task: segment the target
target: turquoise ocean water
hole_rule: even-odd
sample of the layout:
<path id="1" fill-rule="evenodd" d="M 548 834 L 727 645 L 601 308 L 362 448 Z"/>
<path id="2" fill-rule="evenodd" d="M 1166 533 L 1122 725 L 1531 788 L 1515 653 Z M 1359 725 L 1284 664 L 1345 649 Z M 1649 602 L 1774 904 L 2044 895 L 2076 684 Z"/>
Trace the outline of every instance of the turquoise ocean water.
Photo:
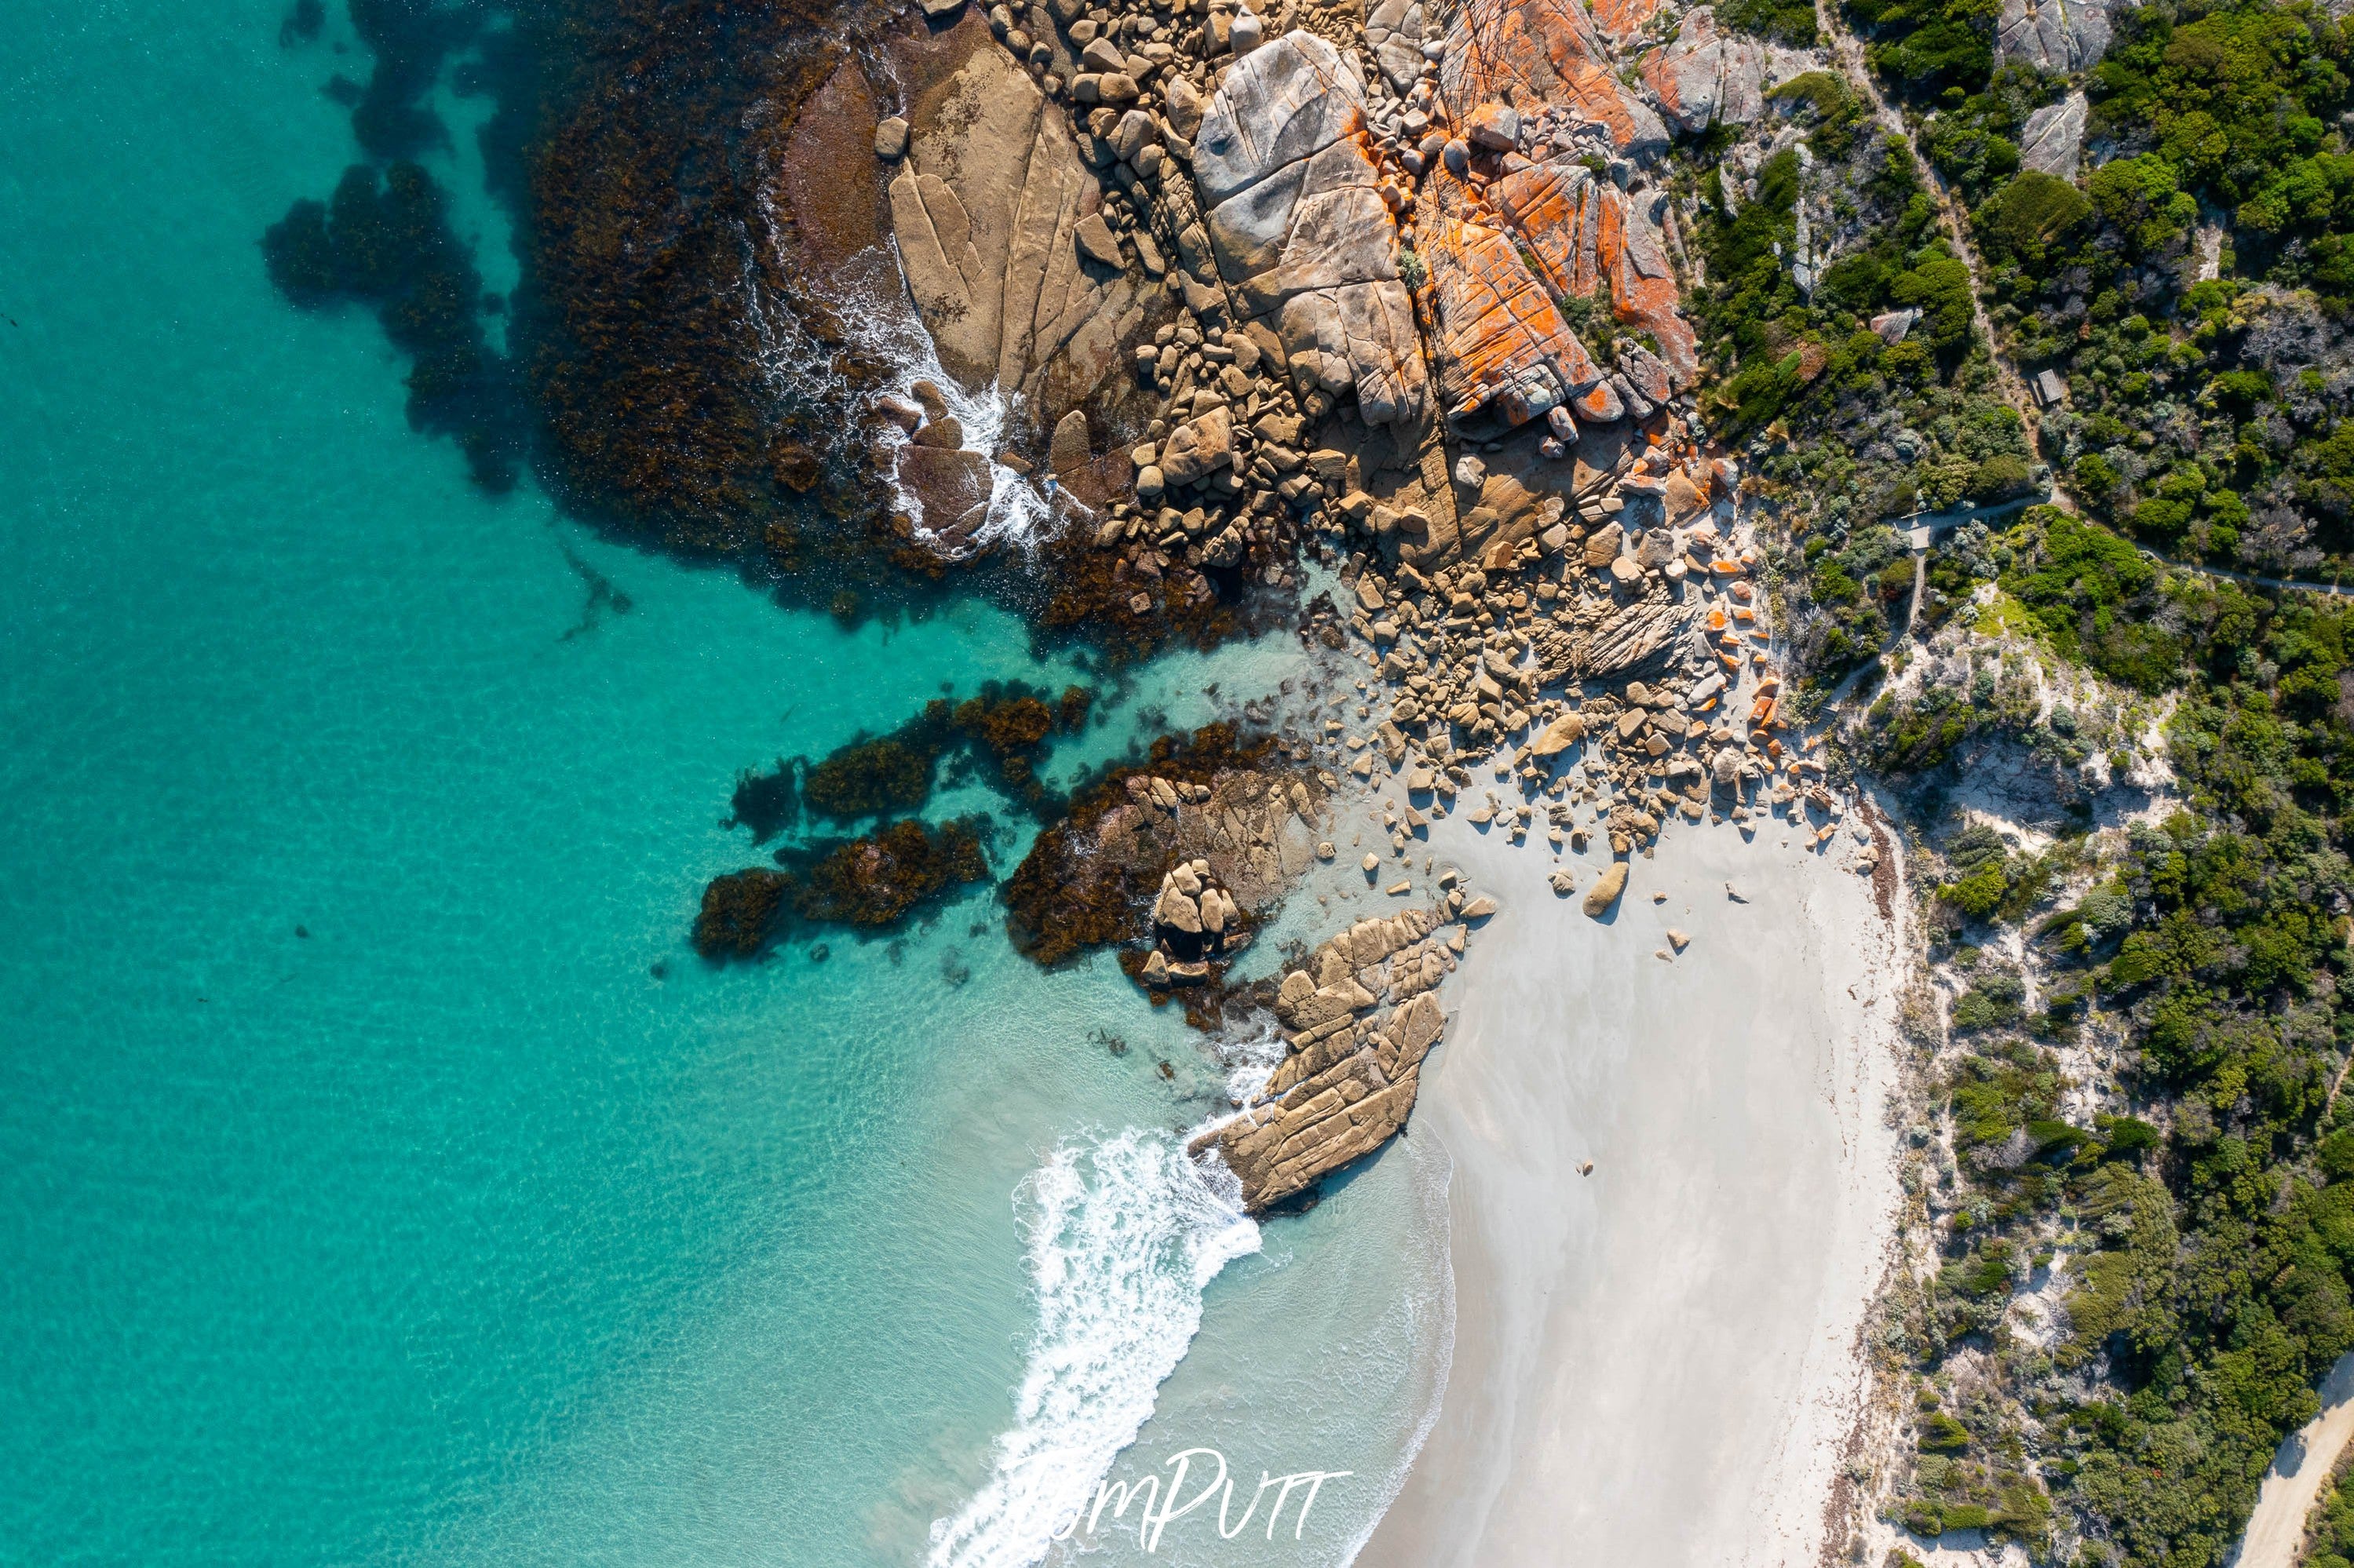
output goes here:
<path id="1" fill-rule="evenodd" d="M 629 551 L 577 530 L 530 488 L 493 502 L 469 487 L 456 450 L 407 429 L 398 362 L 366 313 L 298 313 L 269 291 L 255 241 L 294 197 L 325 192 L 355 150 L 325 76 L 366 69 L 339 13 L 310 48 L 281 48 L 277 4 L 30 3 L 15 8 L 0 100 L 0 1562 L 35 1563 L 1019 1563 L 1037 1559 L 1036 1491 L 1087 1483 L 1156 1407 L 1114 1472 L 1140 1477 L 1181 1447 L 1216 1446 L 1251 1485 L 1259 1470 L 1341 1469 L 1303 1537 L 1221 1542 L 1199 1514 L 1171 1526 L 1158 1555 L 1176 1563 L 1335 1563 L 1368 1521 L 1429 1400 L 1446 1309 L 1435 1157 L 1402 1147 L 1308 1216 L 1252 1228 L 1170 1156 L 1171 1136 L 1220 1104 L 1221 1068 L 1103 962 L 1046 976 L 1012 954 L 986 892 L 901 938 L 713 971 L 684 942 L 702 882 L 756 853 L 719 822 L 737 770 L 893 724 L 948 682 L 1070 676 L 1033 663 L 1018 626 L 970 606 L 892 630 L 783 611 L 732 577 Z M 1294 641 L 1150 668 L 1055 763 L 1066 772 L 1127 744 L 1148 705 L 1182 723 L 1299 672 Z M 493 288 L 514 275 L 465 137 L 437 166 L 458 196 Z M 601 573 L 631 608 L 596 613 L 588 584 Z M 997 805 L 978 791 L 937 801 L 941 814 Z M 1135 1551 L 1108 1531 L 1072 1555 Z"/>

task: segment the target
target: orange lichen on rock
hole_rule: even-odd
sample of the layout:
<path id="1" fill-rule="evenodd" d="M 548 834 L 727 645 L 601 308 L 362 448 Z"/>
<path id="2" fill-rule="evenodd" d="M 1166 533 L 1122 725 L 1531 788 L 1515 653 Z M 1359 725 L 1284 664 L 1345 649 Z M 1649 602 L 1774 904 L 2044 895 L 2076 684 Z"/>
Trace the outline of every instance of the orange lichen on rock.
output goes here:
<path id="1" fill-rule="evenodd" d="M 1623 48 L 1639 37 L 1645 27 L 1660 9 L 1660 0 L 1593 0 L 1591 14 L 1595 27 L 1616 47 Z"/>
<path id="2" fill-rule="evenodd" d="M 1499 228 L 1434 210 L 1424 221 L 1437 338 L 1437 378 L 1446 414 L 1458 419 L 1490 406 L 1506 424 L 1515 425 L 1598 384 L 1602 376 L 1543 286 L 1523 262 L 1511 234 Z"/>
<path id="3" fill-rule="evenodd" d="M 1649 331 L 1659 344 L 1659 351 L 1677 388 L 1691 387 L 1698 377 L 1696 338 L 1679 311 L 1681 293 L 1654 223 L 1614 186 L 1602 196 L 1596 248 L 1597 264 L 1610 281 L 1615 315 L 1619 322 Z"/>
<path id="4" fill-rule="evenodd" d="M 1616 76 L 1609 55 L 1579 0 L 1469 0 L 1447 37 L 1440 75 L 1443 101 L 1465 111 L 1496 101 L 1532 110 L 1544 104 L 1575 110 L 1589 121 L 1606 126 L 1621 154 L 1664 149 L 1669 134 L 1656 114 L 1624 88 Z"/>
<path id="5" fill-rule="evenodd" d="M 1606 423 L 1619 417 L 1617 398 L 1606 390 L 1590 355 L 1553 303 L 1557 297 L 1583 298 L 1607 283 L 1617 320 L 1649 332 L 1658 344 L 1672 388 L 1689 387 L 1698 376 L 1694 334 L 1679 312 L 1680 293 L 1654 227 L 1623 192 L 1568 158 L 1512 169 L 1478 189 L 1484 154 L 1463 178 L 1434 169 L 1419 222 L 1432 281 L 1441 390 L 1450 417 L 1459 418 L 1488 405 L 1508 424 L 1516 424 L 1556 403 L 1569 403 L 1581 418 Z"/>
<path id="6" fill-rule="evenodd" d="M 1538 164 L 1509 174 L 1493 185 L 1490 195 L 1495 209 L 1521 233 L 1535 258 L 1547 285 L 1557 294 L 1581 299 L 1592 293 L 1603 276 L 1597 252 L 1603 188 L 1585 164 L 1564 161 Z"/>

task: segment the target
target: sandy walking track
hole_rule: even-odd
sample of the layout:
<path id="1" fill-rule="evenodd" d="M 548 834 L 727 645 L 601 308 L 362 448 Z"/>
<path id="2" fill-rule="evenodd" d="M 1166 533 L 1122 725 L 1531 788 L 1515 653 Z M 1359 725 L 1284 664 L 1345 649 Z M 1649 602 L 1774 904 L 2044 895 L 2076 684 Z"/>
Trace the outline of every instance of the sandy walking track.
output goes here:
<path id="1" fill-rule="evenodd" d="M 2336 1463 L 2354 1434 L 2354 1352 L 2340 1359 L 2317 1390 L 2325 1406 L 2316 1419 L 2284 1442 L 2264 1478 L 2246 1532 L 2237 1552 L 2229 1561 L 2232 1568 L 2290 1568 L 2296 1561 L 2306 1522 Z"/>
<path id="2" fill-rule="evenodd" d="M 1435 824 L 1434 850 L 1505 903 L 1447 991 L 1458 1014 L 1426 1077 L 1412 1133 L 1436 1136 L 1448 1151 L 1458 1322 L 1453 1362 L 1437 1419 L 1396 1500 L 1357 1561 L 1370 1568 L 1813 1563 L 1844 1439 L 1865 1396 L 1858 1330 L 1879 1283 L 1898 1190 L 1886 1107 L 1895 1063 L 1886 1030 L 1893 929 L 1872 907 L 1869 881 L 1843 869 L 1852 840 L 1817 861 L 1776 820 L 1746 843 L 1733 827 L 1674 823 L 1608 923 L 1595 923 L 1545 885 L 1552 862 L 1538 841 L 1517 850 L 1456 818 Z M 1695 938 L 1673 963 L 1654 957 L 1672 924 Z M 1604 862 L 1572 855 L 1581 895 Z"/>

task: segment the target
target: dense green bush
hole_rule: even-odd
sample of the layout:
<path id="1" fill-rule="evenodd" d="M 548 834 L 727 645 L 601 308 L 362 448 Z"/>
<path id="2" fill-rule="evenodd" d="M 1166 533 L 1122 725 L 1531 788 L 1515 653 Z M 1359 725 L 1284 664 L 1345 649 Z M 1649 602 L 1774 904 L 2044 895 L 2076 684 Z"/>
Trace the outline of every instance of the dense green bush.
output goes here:
<path id="1" fill-rule="evenodd" d="M 2068 407 L 2044 421 L 2045 453 L 2097 515 L 2169 554 L 2302 572 L 2354 546 L 2354 388 L 2333 372 L 2326 332 L 2285 319 L 2306 310 L 2325 320 L 2354 313 L 2354 156 L 2338 119 L 2349 103 L 2348 28 L 2325 7 L 2299 1 L 2232 0 L 2196 6 L 2145 5 L 2115 12 L 2115 38 L 2085 86 L 2091 107 L 2087 143 L 2115 150 L 2075 182 L 2018 166 L 2016 142 L 2034 107 L 2055 98 L 2062 84 L 2015 66 L 1935 87 L 1936 106 L 1922 129 L 1923 150 L 1969 206 L 1993 317 L 2025 368 L 2056 367 L 2069 383 Z M 1927 11 L 1899 7 L 1925 34 Z M 2275 291 L 2311 290 L 2309 304 Z M 2206 266 L 2221 276 L 2193 282 Z"/>
<path id="2" fill-rule="evenodd" d="M 1941 1410 L 1917 1423 L 1925 1459 L 1896 1514 L 1918 1530 L 1951 1530 L 1965 1517 L 2031 1538 L 2036 1477 L 2120 1568 L 2214 1564 L 2238 1534 L 2279 1438 L 2315 1411 L 2314 1383 L 2354 1340 L 2354 1102 L 2332 1106 L 2328 1091 L 2354 1036 L 2354 1009 L 2342 1006 L 2354 776 L 2354 710 L 2338 690 L 2349 663 L 2349 614 L 2336 601 L 2268 594 L 2159 569 L 2096 524 L 2037 509 L 2010 534 L 2004 581 L 2055 641 L 2176 700 L 2168 750 L 2183 807 L 2159 822 L 2138 822 L 2070 902 L 2037 915 L 2055 880 L 2019 894 L 2031 862 L 1982 825 L 1946 841 L 1940 901 L 2023 922 L 2052 965 L 2042 1013 L 2024 1013 L 2019 976 L 1987 955 L 1966 950 L 1947 1095 L 1962 1188 L 1944 1263 L 1911 1330 L 1926 1373 L 1961 1345 L 1998 1358 L 2034 1428 L 2008 1427 L 1993 1410 Z M 2126 1032 L 2124 1076 L 2133 1099 L 2158 1112 L 2067 1123 L 2058 1060 L 2033 1037 L 2073 1027 L 2057 1000 L 2097 989 L 2110 1027 Z M 2007 1337 L 2004 1317 L 2030 1236 L 2069 1235 L 2062 1335 L 2036 1354 Z"/>
<path id="3" fill-rule="evenodd" d="M 1814 8 L 1807 0 L 1720 0 L 1713 9 L 1719 25 L 1798 48 L 1813 47 L 1819 39 Z"/>
<path id="4" fill-rule="evenodd" d="M 1999 0 L 1848 0 L 1849 14 L 1872 40 L 1867 49 L 1873 67 L 1909 98 L 1933 98 L 1950 90 L 1983 86 L 1992 68 L 1995 23 L 2000 10 Z"/>

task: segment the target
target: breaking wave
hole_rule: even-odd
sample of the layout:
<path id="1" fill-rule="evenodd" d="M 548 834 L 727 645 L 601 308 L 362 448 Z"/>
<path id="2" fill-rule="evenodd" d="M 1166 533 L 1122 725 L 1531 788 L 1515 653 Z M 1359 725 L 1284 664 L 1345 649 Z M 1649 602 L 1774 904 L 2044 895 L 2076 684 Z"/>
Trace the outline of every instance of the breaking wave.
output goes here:
<path id="1" fill-rule="evenodd" d="M 905 399 L 919 379 L 933 382 L 964 432 L 964 449 L 991 456 L 991 492 L 984 521 L 959 554 L 971 554 L 1004 545 L 1032 552 L 1065 523 L 1075 505 L 1048 481 L 1044 487 L 992 458 L 1002 447 L 1013 411 L 1004 390 L 994 386 L 979 394 L 969 392 L 943 370 L 933 340 L 908 301 L 895 254 L 879 249 L 866 252 L 844 270 L 855 274 L 852 284 L 867 308 L 843 313 L 859 347 L 894 368 L 891 391 Z M 928 537 L 921 499 L 894 478 L 895 500 Z M 880 468 L 896 476 L 896 452 L 909 438 L 885 425 Z"/>
<path id="2" fill-rule="evenodd" d="M 1159 1388 L 1183 1358 L 1200 1325 L 1204 1289 L 1229 1260 L 1258 1251 L 1260 1229 L 1241 1209 L 1239 1184 L 1220 1161 L 1193 1161 L 1168 1134 L 1129 1129 L 1081 1145 L 1065 1144 L 1023 1182 L 1016 1195 L 1039 1316 L 1015 1404 L 1016 1424 L 995 1441 L 991 1476 L 957 1515 L 934 1523 L 928 1568 L 1025 1568 L 1039 1562 L 1152 1413 Z"/>

